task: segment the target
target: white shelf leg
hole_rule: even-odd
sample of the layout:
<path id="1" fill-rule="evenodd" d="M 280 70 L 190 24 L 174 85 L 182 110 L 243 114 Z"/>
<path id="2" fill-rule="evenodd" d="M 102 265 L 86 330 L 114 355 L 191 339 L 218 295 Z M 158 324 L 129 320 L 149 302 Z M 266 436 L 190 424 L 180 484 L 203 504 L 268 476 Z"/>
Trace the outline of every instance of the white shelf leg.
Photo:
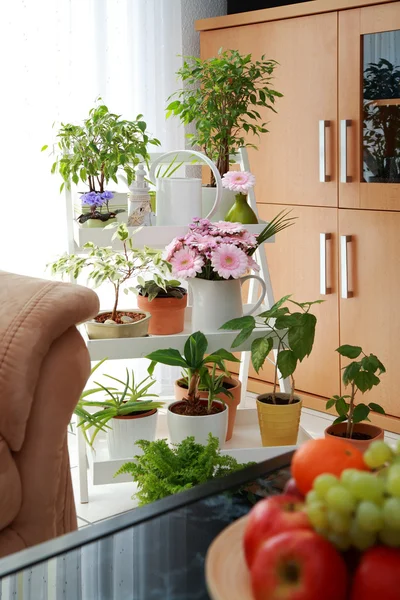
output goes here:
<path id="1" fill-rule="evenodd" d="M 76 426 L 77 432 L 76 432 L 78 451 L 78 466 L 79 480 L 80 500 L 81 504 L 89 502 L 88 489 L 88 469 L 87 464 L 86 443 L 81 427 Z"/>

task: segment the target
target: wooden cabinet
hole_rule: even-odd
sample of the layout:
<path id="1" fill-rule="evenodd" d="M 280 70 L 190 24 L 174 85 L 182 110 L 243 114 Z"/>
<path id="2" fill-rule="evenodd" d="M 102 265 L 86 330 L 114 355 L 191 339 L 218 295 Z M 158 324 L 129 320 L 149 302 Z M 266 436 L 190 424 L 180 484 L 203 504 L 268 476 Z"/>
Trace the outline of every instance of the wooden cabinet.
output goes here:
<path id="1" fill-rule="evenodd" d="M 344 343 L 361 345 L 367 353 L 376 353 L 388 369 L 380 386 L 368 394 L 369 400 L 381 403 L 390 417 L 372 416 L 377 423 L 400 433 L 400 402 L 397 398 L 400 382 L 398 359 L 400 276 L 400 1 L 372 0 L 324 1 L 301 4 L 296 17 L 296 6 L 257 12 L 238 23 L 239 15 L 227 18 L 226 24 L 201 33 L 202 57 L 215 55 L 220 47 L 234 48 L 257 57 L 263 54 L 278 61 L 275 85 L 285 96 L 277 102 L 277 115 L 269 115 L 269 133 L 262 137 L 258 152 L 250 152 L 250 164 L 257 177 L 256 194 L 261 218 L 269 219 L 285 208 L 291 208 L 298 219 L 295 225 L 277 236 L 275 244 L 266 246 L 275 299 L 290 293 L 298 301 L 322 298 L 326 301 L 315 309 L 318 320 L 314 353 L 300 366 L 296 378 L 297 390 L 313 395 L 312 406 L 323 409 L 323 399 L 341 390 L 341 365 L 335 349 Z M 328 182 L 320 182 L 319 121 L 330 121 L 325 130 L 326 152 L 325 163 Z M 321 295 L 321 234 L 326 234 L 326 268 L 328 293 Z M 258 377 L 253 371 L 252 378 L 272 382 L 272 368 L 268 364 Z"/>
<path id="2" fill-rule="evenodd" d="M 296 389 L 320 396 L 328 397 L 340 391 L 339 360 L 335 349 L 339 346 L 337 243 L 337 209 L 329 208 L 295 207 L 291 213 L 298 218 L 295 225 L 278 234 L 275 243 L 265 245 L 275 300 L 287 294 L 293 294 L 293 299 L 300 302 L 307 301 L 324 300 L 323 304 L 313 306 L 313 312 L 317 317 L 317 327 L 313 353 L 296 369 Z M 269 220 L 281 210 L 290 207 L 284 206 L 261 205 L 259 209 L 261 219 Z M 250 376 L 268 381 L 273 381 L 273 370 L 269 362 L 258 376 L 253 370 Z M 324 279 L 323 272 L 326 268 L 327 294 L 320 294 Z M 326 261 L 321 265 L 321 253 L 326 249 Z"/>
<path id="3" fill-rule="evenodd" d="M 400 312 L 399 308 L 400 286 L 400 212 L 378 211 L 339 210 L 339 237 L 349 236 L 347 243 L 347 268 L 345 262 L 341 271 L 345 277 L 347 269 L 349 298 L 340 298 L 340 342 L 361 345 L 366 353 L 374 353 L 379 357 L 387 369 L 387 373 L 383 375 L 380 386 L 368 393 L 368 400 L 380 403 L 389 415 L 400 416 L 400 407 L 399 390 L 400 386 L 399 357 Z M 344 262 L 345 256 L 342 252 L 339 260 Z M 344 285 L 341 281 L 341 296 Z"/>
<path id="4" fill-rule="evenodd" d="M 255 142 L 259 147 L 258 151 L 249 150 L 250 163 L 257 179 L 256 194 L 258 202 L 301 205 L 337 206 L 336 138 L 337 96 L 337 12 L 294 19 L 202 32 L 201 37 L 201 48 L 202 58 L 216 55 L 219 49 L 238 49 L 244 53 L 250 53 L 258 60 L 264 53 L 268 59 L 277 60 L 279 64 L 274 73 L 273 87 L 285 95 L 276 102 L 277 114 L 265 109 L 261 116 L 268 122 L 269 133 L 263 135 Z M 320 120 L 330 124 L 324 131 L 326 146 L 325 159 L 327 182 L 321 182 L 319 170 L 320 140 Z"/>
<path id="5" fill-rule="evenodd" d="M 339 82 L 338 106 L 340 159 L 339 174 L 339 207 L 387 210 L 400 210 L 400 1 L 386 4 L 339 12 L 339 42 L 338 46 Z"/>

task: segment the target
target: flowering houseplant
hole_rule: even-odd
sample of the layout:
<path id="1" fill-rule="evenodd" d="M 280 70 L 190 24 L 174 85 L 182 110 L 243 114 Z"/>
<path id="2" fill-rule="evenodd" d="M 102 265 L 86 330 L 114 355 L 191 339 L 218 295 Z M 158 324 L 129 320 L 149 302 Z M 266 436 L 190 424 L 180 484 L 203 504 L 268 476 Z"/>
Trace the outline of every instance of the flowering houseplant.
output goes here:
<path id="1" fill-rule="evenodd" d="M 116 209 L 110 212 L 109 202 L 115 195 L 109 191 L 99 192 L 91 191 L 80 195 L 81 204 L 89 207 L 90 211 L 89 213 L 82 213 L 77 219 L 81 225 L 90 219 L 96 219 L 105 222 L 114 217 L 120 212 L 124 212 L 123 209 Z M 101 212 L 104 206 L 106 207 L 106 212 Z"/>
<path id="2" fill-rule="evenodd" d="M 273 235 L 293 224 L 294 217 L 288 217 L 288 212 L 282 211 L 270 222 L 258 236 L 251 235 L 242 224 L 223 221 L 212 223 L 206 219 L 195 218 L 189 226 L 189 231 L 185 236 L 175 238 L 166 248 L 167 253 L 166 260 L 171 263 L 173 276 L 182 279 L 195 278 L 216 281 L 240 278 L 251 269 L 258 270 L 258 266 L 252 256 L 260 245 Z"/>
<path id="3" fill-rule="evenodd" d="M 268 131 L 257 108 L 267 108 L 275 112 L 275 100 L 283 95 L 270 87 L 274 71 L 278 63 L 273 60 L 266 60 L 264 55 L 258 60 L 254 61 L 251 54 L 240 54 L 236 49 L 222 52 L 222 48 L 216 57 L 205 59 L 194 57 L 186 57 L 182 67 L 177 73 L 183 84 L 182 88 L 173 94 L 167 107 L 167 118 L 172 115 L 178 116 L 183 125 L 194 123 L 196 132 L 188 135 L 191 147 L 198 146 L 216 165 L 222 178 L 229 169 L 229 156 L 236 153 L 240 147 L 249 146 L 257 148 L 243 136 L 249 134 L 257 136 Z M 210 184 L 215 185 L 214 177 Z"/>
<path id="4" fill-rule="evenodd" d="M 235 192 L 236 201 L 225 216 L 225 221 L 234 222 L 239 222 L 245 224 L 257 224 L 258 220 L 256 215 L 251 207 L 247 204 L 247 194 L 249 191 L 255 184 L 255 177 L 252 173 L 244 171 L 228 171 L 222 178 L 222 186 L 226 189 Z"/>
<path id="5" fill-rule="evenodd" d="M 134 121 L 123 120 L 119 115 L 110 112 L 107 106 L 101 103 L 89 111 L 89 116 L 80 124 L 62 124 L 57 134 L 59 140 L 54 149 L 56 159 L 51 168 L 52 173 L 58 172 L 63 180 L 60 191 L 66 186 L 70 188 L 71 181 L 77 185 L 80 181 L 88 185 L 90 191 L 100 194 L 107 193 L 106 187 L 111 179 L 117 184 L 117 173 L 120 168 L 124 170 L 129 186 L 135 178 L 135 168 L 141 161 L 147 161 L 149 156 L 147 149 L 147 144 L 160 145 L 159 140 L 150 137 L 146 130 L 146 124 L 142 119 L 143 115 L 138 115 Z M 42 151 L 46 150 L 48 146 L 44 145 Z"/>

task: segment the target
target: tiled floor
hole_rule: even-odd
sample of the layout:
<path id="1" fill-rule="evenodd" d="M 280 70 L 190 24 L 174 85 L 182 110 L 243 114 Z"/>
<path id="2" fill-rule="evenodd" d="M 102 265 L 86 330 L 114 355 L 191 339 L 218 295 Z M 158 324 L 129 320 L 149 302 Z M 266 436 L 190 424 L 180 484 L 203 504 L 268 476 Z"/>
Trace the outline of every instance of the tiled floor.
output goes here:
<path id="1" fill-rule="evenodd" d="M 104 485 L 98 485 L 94 486 L 89 483 L 89 503 L 85 504 L 80 504 L 79 493 L 79 479 L 78 474 L 76 440 L 74 433 L 69 433 L 69 440 L 71 471 L 78 516 L 78 523 L 79 527 L 84 527 L 98 521 L 135 508 L 136 504 L 132 497 L 135 491 L 135 487 L 133 483 L 123 483 Z M 311 409 L 303 408 L 301 418 L 301 426 L 313 437 L 322 437 L 324 431 L 328 424 L 333 421 L 334 417 Z M 390 443 L 394 442 L 400 438 L 400 436 L 393 433 L 386 432 L 385 439 Z M 250 394 L 245 406 L 251 406 L 254 399 Z"/>

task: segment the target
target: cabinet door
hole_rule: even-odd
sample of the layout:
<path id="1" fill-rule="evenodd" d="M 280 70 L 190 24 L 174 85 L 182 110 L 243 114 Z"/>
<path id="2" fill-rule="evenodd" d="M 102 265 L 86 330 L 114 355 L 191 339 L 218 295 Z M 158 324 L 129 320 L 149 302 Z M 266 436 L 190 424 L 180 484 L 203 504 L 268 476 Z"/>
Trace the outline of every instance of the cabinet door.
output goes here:
<path id="1" fill-rule="evenodd" d="M 201 54 L 203 58 L 215 56 L 219 49 L 236 49 L 243 53 L 251 53 L 255 60 L 264 55 L 279 62 L 271 85 L 285 96 L 276 101 L 276 114 L 266 109 L 260 114 L 268 123 L 269 133 L 264 134 L 258 139 L 248 139 L 260 147 L 257 151 L 249 150 L 251 170 L 256 176 L 256 196 L 258 202 L 265 203 L 304 205 L 337 206 L 336 140 L 337 96 L 337 13 L 330 13 L 211 31 L 201 32 Z M 323 163 L 326 181 L 321 182 L 320 159 Z M 330 125 L 319 129 L 322 121 Z"/>
<path id="2" fill-rule="evenodd" d="M 375 353 L 386 367 L 387 373 L 382 375 L 381 384 L 367 394 L 366 399 L 380 403 L 389 415 L 400 417 L 399 390 L 400 386 L 399 350 L 400 314 L 399 306 L 400 290 L 400 213 L 379 211 L 339 210 L 339 231 L 341 238 L 340 246 L 347 246 L 347 262 L 345 252 L 341 251 L 341 296 L 344 295 L 346 274 L 347 278 L 348 298 L 340 298 L 340 344 L 360 345 L 366 353 Z M 351 236 L 347 240 L 342 236 Z"/>
<path id="3" fill-rule="evenodd" d="M 275 243 L 265 245 L 275 300 L 292 293 L 294 300 L 301 302 L 322 299 L 323 303 L 312 308 L 313 312 L 317 317 L 316 337 L 312 354 L 301 363 L 295 373 L 296 388 L 314 395 L 329 397 L 338 392 L 340 384 L 339 363 L 338 355 L 335 351 L 339 344 L 337 273 L 337 209 L 329 208 L 295 207 L 291 215 L 298 217 L 295 225 L 281 232 L 276 236 Z M 259 206 L 260 218 L 269 220 L 287 206 Z M 267 364 L 258 376 L 252 369 L 250 376 L 273 382 L 273 370 L 271 364 Z M 326 273 L 327 294 L 321 294 L 321 288 L 324 284 L 323 277 L 324 269 Z M 326 249 L 326 261 L 321 260 Z"/>
<path id="4" fill-rule="evenodd" d="M 400 210 L 400 1 L 387 4 L 340 12 L 339 17 L 339 123 L 340 150 L 339 161 L 339 207 L 387 210 Z"/>

